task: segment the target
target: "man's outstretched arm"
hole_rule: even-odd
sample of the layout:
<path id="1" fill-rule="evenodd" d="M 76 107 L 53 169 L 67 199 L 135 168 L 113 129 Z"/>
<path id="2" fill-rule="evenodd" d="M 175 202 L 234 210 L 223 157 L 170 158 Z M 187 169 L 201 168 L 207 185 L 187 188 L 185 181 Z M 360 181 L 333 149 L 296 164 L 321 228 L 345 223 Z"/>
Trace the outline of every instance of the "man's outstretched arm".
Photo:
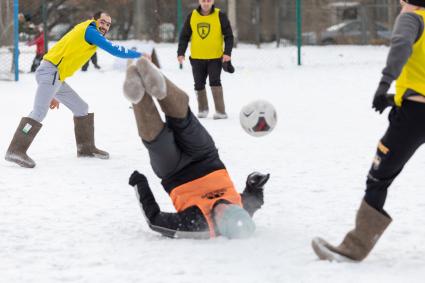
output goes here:
<path id="1" fill-rule="evenodd" d="M 138 58 L 144 55 L 140 53 L 122 46 L 116 45 L 111 42 L 104 37 L 97 29 L 95 25 L 90 24 L 86 30 L 85 35 L 85 40 L 90 44 L 95 45 L 109 53 L 114 56 L 122 58 Z"/>
<path id="2" fill-rule="evenodd" d="M 149 186 L 148 182 L 145 176 L 137 171 L 134 171 L 130 177 L 129 184 L 135 188 L 136 194 L 140 205 L 149 226 L 153 230 L 165 236 L 173 238 L 209 238 L 208 224 L 200 211 L 197 207 L 190 207 L 182 212 L 176 213 L 161 212 L 159 206 L 156 201 Z"/>

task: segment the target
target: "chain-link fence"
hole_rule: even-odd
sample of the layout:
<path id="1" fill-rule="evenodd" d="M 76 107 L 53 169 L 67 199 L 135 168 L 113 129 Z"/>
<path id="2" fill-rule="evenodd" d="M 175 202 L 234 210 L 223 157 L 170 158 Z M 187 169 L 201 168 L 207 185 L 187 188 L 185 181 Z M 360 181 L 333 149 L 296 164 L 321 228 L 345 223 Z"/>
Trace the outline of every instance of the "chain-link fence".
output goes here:
<path id="1" fill-rule="evenodd" d="M 14 63 L 13 65 L 14 51 L 14 4 L 13 0 L 2 0 L 0 3 L 0 63 L 0 80 L 11 80 L 14 78 L 13 73 Z"/>
<path id="2" fill-rule="evenodd" d="M 149 40 L 156 42 L 177 42 L 180 29 L 188 14 L 199 5 L 198 0 L 101 0 L 94 1 L 75 0 L 19 0 L 19 71 L 24 72 L 34 71 L 34 59 L 40 58 L 41 54 L 46 51 L 49 42 L 57 41 L 76 24 L 91 17 L 95 12 L 101 10 L 106 11 L 112 16 L 113 24 L 107 37 L 113 40 L 126 40 L 130 39 Z M 400 8 L 398 1 L 392 0 L 299 0 L 301 7 L 302 30 L 301 34 L 303 45 L 352 44 L 388 44 L 392 27 Z M 244 42 L 257 44 L 275 42 L 277 46 L 294 45 L 297 38 L 296 0 L 216 0 L 215 5 L 227 14 L 232 24 L 237 42 Z M 0 76 L 9 77 L 13 69 L 13 0 L 2 0 L 0 7 L 0 26 L 1 30 L 0 45 Z"/>

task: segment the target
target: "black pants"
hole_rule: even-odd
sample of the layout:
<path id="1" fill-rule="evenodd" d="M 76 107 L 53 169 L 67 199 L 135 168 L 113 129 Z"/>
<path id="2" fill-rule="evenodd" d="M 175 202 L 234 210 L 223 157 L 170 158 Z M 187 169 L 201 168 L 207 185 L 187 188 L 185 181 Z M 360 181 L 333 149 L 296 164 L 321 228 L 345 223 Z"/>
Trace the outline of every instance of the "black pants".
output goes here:
<path id="1" fill-rule="evenodd" d="M 142 141 L 148 150 L 150 158 L 150 162 L 154 172 L 161 179 L 166 179 L 177 174 L 190 164 L 200 162 L 204 160 L 219 159 L 218 151 L 211 136 L 189 109 L 188 114 L 185 118 L 181 119 L 166 116 L 166 125 L 162 131 L 154 141 L 150 142 Z"/>
<path id="2" fill-rule="evenodd" d="M 382 212 L 387 194 L 387 189 L 402 170 L 404 166 L 413 155 L 418 148 L 425 142 L 425 104 L 411 101 L 405 100 L 400 108 L 394 106 L 389 115 L 389 126 L 385 134 L 380 141 L 374 161 L 368 175 L 366 185 L 367 183 L 366 193 L 364 199 L 369 205 Z"/>
<path id="3" fill-rule="evenodd" d="M 89 65 L 90 59 L 94 65 L 97 66 L 97 53 L 93 53 L 95 54 L 83 65 L 82 69 L 83 71 L 87 71 Z"/>
<path id="4" fill-rule="evenodd" d="M 30 71 L 31 72 L 35 72 L 36 70 L 39 66 L 44 55 L 42 54 L 37 54 L 33 60 L 32 65 Z"/>
<path id="5" fill-rule="evenodd" d="M 206 80 L 208 76 L 210 85 L 211 86 L 221 86 L 221 78 L 222 60 L 221 58 L 215 59 L 197 59 L 189 58 L 192 66 L 192 71 L 195 83 L 194 87 L 196 91 L 199 91 L 205 89 Z"/>

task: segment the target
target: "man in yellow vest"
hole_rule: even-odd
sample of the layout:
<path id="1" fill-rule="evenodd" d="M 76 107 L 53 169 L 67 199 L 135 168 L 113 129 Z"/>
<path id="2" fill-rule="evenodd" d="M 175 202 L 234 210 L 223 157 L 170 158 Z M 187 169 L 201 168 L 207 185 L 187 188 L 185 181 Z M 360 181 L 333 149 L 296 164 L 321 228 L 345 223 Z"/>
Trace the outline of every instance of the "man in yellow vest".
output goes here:
<path id="1" fill-rule="evenodd" d="M 60 102 L 72 111 L 74 116 L 75 134 L 78 157 L 94 157 L 108 160 L 109 156 L 107 152 L 97 149 L 94 142 L 94 113 L 88 113 L 88 105 L 65 81 L 84 65 L 93 55 L 99 47 L 113 55 L 122 58 L 138 58 L 142 56 L 150 56 L 120 46 L 114 45 L 104 37 L 111 25 L 111 18 L 106 12 L 97 12 L 92 19 L 78 24 L 52 47 L 44 57 L 42 62 L 36 72 L 36 79 L 38 84 L 33 109 L 27 117 L 23 117 L 16 131 L 6 154 L 5 159 L 26 168 L 33 168 L 36 164 L 26 153 L 33 140 L 41 128 L 41 123 L 47 114 L 49 108 L 57 108 Z"/>
<path id="2" fill-rule="evenodd" d="M 199 7 L 191 12 L 187 17 L 180 35 L 177 54 L 179 63 L 183 64 L 188 43 L 191 39 L 191 52 L 190 59 L 195 85 L 195 91 L 197 95 L 198 105 L 198 117 L 203 118 L 207 117 L 209 111 L 206 91 L 205 86 L 207 77 L 209 77 L 209 81 L 215 105 L 215 110 L 214 119 L 223 119 L 227 118 L 223 95 L 223 90 L 220 77 L 223 64 L 230 65 L 231 55 L 233 44 L 233 34 L 230 23 L 225 13 L 214 7 L 214 0 L 199 0 Z"/>
<path id="3" fill-rule="evenodd" d="M 367 178 L 365 195 L 356 216 L 354 229 L 348 232 L 341 244 L 337 246 L 332 245 L 320 238 L 313 239 L 312 246 L 319 258 L 333 261 L 361 261 L 367 256 L 392 220 L 388 213 L 383 209 L 387 194 L 387 189 L 402 170 L 404 166 L 417 150 L 425 141 L 425 36 L 424 29 L 425 7 L 425 0 L 401 0 L 402 9 L 394 28 L 389 52 L 386 65 L 382 72 L 382 76 L 371 106 L 380 113 L 395 103 L 389 115 L 389 126 L 385 134 L 378 143 L 377 152 Z M 395 99 L 389 100 L 392 96 L 386 95 L 394 79 L 396 83 L 396 92 Z"/>
<path id="4" fill-rule="evenodd" d="M 141 208 L 151 229 L 165 236 L 177 238 L 208 238 L 222 235 L 231 238 L 240 238 L 249 237 L 255 230 L 255 224 L 251 218 L 254 214 L 264 204 L 263 192 L 264 186 L 271 175 L 255 172 L 250 174 L 247 179 L 245 188 L 242 194 L 238 193 L 219 155 L 213 139 L 188 107 L 189 98 L 186 93 L 169 80 L 148 60 L 143 58 L 138 60 L 136 64 L 128 67 L 124 87 L 125 96 L 132 102 L 139 135 L 149 154 L 151 166 L 156 175 L 161 179 L 161 184 L 172 200 L 177 213 L 162 212 L 153 195 L 145 176 L 136 171 L 130 177 L 129 184 L 135 187 Z M 166 123 L 164 123 L 154 102 L 155 97 L 165 116 Z"/>

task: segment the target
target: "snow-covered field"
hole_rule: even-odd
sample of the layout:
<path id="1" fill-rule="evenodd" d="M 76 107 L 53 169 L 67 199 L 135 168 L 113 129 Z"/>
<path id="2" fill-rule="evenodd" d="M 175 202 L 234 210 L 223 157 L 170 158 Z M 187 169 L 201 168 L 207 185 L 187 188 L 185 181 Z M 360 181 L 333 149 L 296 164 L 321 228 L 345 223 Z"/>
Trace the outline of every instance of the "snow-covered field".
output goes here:
<path id="1" fill-rule="evenodd" d="M 371 108 L 371 101 L 386 59 L 387 47 L 307 47 L 303 49 L 303 67 L 296 66 L 296 49 L 292 47 L 276 48 L 268 45 L 261 49 L 241 44 L 234 52 L 233 57 L 236 73 L 222 75 L 229 120 L 214 121 L 210 118 L 201 121 L 215 138 L 221 157 L 241 191 L 247 174 L 255 170 L 272 173 L 265 191 L 265 205 L 256 215 L 257 230 L 253 238 L 242 240 L 176 240 L 164 238 L 149 230 L 139 209 L 133 190 L 127 183 L 130 174 L 135 168 L 146 174 L 163 210 L 172 210 L 172 205 L 150 167 L 147 154 L 138 137 L 132 110 L 122 95 L 123 70 L 117 69 L 116 59 L 100 51 L 99 57 L 102 73 L 91 68 L 87 73 L 79 72 L 67 82 L 88 102 L 95 115 L 97 145 L 111 154 L 111 160 L 77 159 L 71 112 L 64 107 L 49 113 L 28 154 L 38 162 L 35 169 L 24 169 L 5 161 L 0 160 L 0 282 L 230 282 L 423 282 L 425 247 L 421 245 L 424 238 L 425 192 L 423 184 L 424 150 L 420 149 L 390 189 L 386 209 L 395 219 L 368 258 L 360 264 L 324 262 L 317 260 L 309 244 L 314 236 L 321 236 L 337 244 L 353 224 L 355 214 L 363 195 L 365 179 L 378 141 L 387 126 L 386 114 L 379 117 Z M 30 113 L 36 86 L 34 75 L 22 73 L 20 82 L 0 82 L 0 156 L 4 155 L 20 118 Z M 238 115 L 242 105 L 259 98 L 269 100 L 277 108 L 279 121 L 274 133 L 262 138 L 252 138 L 240 129 Z M 190 66 L 187 61 L 183 70 L 179 70 L 175 59 L 176 46 L 163 44 L 156 47 L 166 75 L 190 94 L 192 108 L 197 109 Z"/>

